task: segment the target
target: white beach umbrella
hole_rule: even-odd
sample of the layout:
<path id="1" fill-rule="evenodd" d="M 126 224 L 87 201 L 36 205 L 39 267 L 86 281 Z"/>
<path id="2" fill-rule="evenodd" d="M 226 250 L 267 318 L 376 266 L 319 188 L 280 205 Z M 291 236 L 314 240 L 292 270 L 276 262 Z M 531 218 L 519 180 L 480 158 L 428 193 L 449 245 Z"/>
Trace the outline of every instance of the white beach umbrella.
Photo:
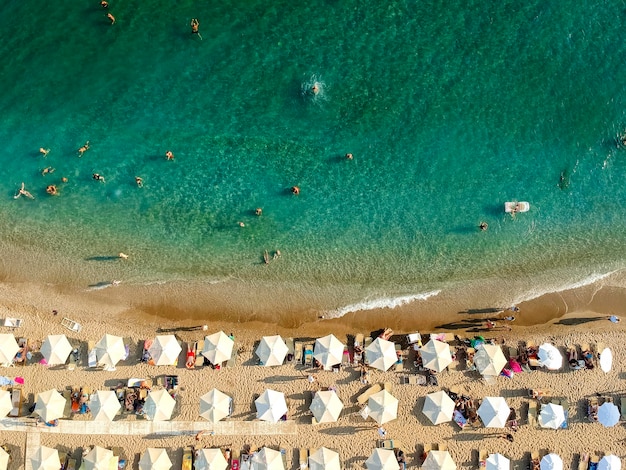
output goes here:
<path id="1" fill-rule="evenodd" d="M 540 462 L 540 470 L 563 470 L 563 462 L 559 455 L 553 453 L 549 453 L 542 458 Z"/>
<path id="2" fill-rule="evenodd" d="M 613 356 L 612 352 L 609 348 L 605 348 L 600 352 L 599 363 L 600 361 L 600 366 L 603 371 L 608 373 L 611 369 L 612 368 Z"/>
<path id="3" fill-rule="evenodd" d="M 48 365 L 56 365 L 65 364 L 69 355 L 73 349 L 67 338 L 63 333 L 59 335 L 48 335 L 41 345 L 40 351 Z"/>
<path id="4" fill-rule="evenodd" d="M 604 402 L 598 409 L 597 417 L 599 422 L 606 427 L 611 427 L 615 426 L 620 419 L 620 410 L 614 403 L 610 402 Z"/>
<path id="5" fill-rule="evenodd" d="M 398 400 L 386 390 L 383 390 L 372 395 L 368 399 L 368 406 L 370 410 L 369 416 L 370 416 L 379 424 L 383 424 L 397 418 Z"/>
<path id="6" fill-rule="evenodd" d="M 563 358 L 560 352 L 556 347 L 549 343 L 544 343 L 539 347 L 537 355 L 540 365 L 550 370 L 557 370 L 561 368 L 563 362 Z"/>
<path id="7" fill-rule="evenodd" d="M 393 450 L 386 449 L 376 448 L 370 457 L 366 461 L 365 463 L 368 470 L 398 470 L 399 466 Z"/>
<path id="8" fill-rule="evenodd" d="M 0 334 L 0 364 L 12 364 L 14 359 L 20 348 L 17 342 L 12 334 Z"/>
<path id="9" fill-rule="evenodd" d="M 538 419 L 541 426 L 546 428 L 559 429 L 565 421 L 565 416 L 563 406 L 551 403 L 547 403 L 549 404 L 542 405 L 540 414 Z"/>
<path id="10" fill-rule="evenodd" d="M 504 428 L 508 420 L 508 416 L 510 415 L 510 409 L 506 401 L 503 397 L 485 397 L 477 411 L 477 412 L 485 427 L 500 428 Z"/>
<path id="11" fill-rule="evenodd" d="M 266 336 L 262 338 L 255 352 L 263 366 L 277 366 L 282 365 L 288 352 L 288 348 L 285 342 L 278 334 L 274 336 Z"/>
<path id="12" fill-rule="evenodd" d="M 309 470 L 341 470 L 341 465 L 339 455 L 338 453 L 325 447 L 321 447 L 311 454 L 308 460 L 309 466 Z"/>
<path id="13" fill-rule="evenodd" d="M 260 397 L 255 400 L 255 404 L 257 412 L 257 418 L 267 421 L 275 423 L 279 421 L 283 415 L 287 414 L 287 407 L 284 394 L 267 388 Z"/>
<path id="14" fill-rule="evenodd" d="M 221 331 L 205 337 L 205 340 L 202 355 L 208 359 L 214 365 L 223 363 L 231 359 L 234 345 L 234 341 L 222 331 Z"/>
<path id="15" fill-rule="evenodd" d="M 110 470 L 112 466 L 112 462 L 115 458 L 112 451 L 108 449 L 99 446 L 95 446 L 84 456 L 83 462 L 85 470 Z"/>
<path id="16" fill-rule="evenodd" d="M 116 364 L 126 356 L 126 352 L 123 338 L 115 335 L 105 334 L 98 342 L 95 346 L 96 361 L 99 366 L 103 366 L 107 368 L 114 368 Z"/>
<path id="17" fill-rule="evenodd" d="M 392 365 L 396 363 L 398 359 L 397 356 L 394 343 L 383 339 L 379 337 L 374 340 L 365 350 L 366 358 L 370 366 L 383 371 L 388 370 Z"/>
<path id="18" fill-rule="evenodd" d="M 3 449 L 5 448 L 0 447 L 0 470 L 6 470 L 10 459 L 10 455 Z"/>
<path id="19" fill-rule="evenodd" d="M 602 457 L 598 463 L 597 470 L 621 470 L 621 462 L 620 458 L 613 454 L 609 454 Z"/>
<path id="20" fill-rule="evenodd" d="M 327 370 L 332 368 L 335 364 L 340 364 L 342 360 L 344 348 L 344 344 L 338 339 L 334 335 L 330 334 L 315 341 L 313 357 Z"/>
<path id="21" fill-rule="evenodd" d="M 66 399 L 55 389 L 52 389 L 38 394 L 36 400 L 34 412 L 40 416 L 46 423 L 62 417 L 66 403 Z"/>
<path id="22" fill-rule="evenodd" d="M 436 425 L 452 420 L 453 415 L 455 408 L 455 402 L 451 399 L 447 393 L 442 390 L 426 395 L 422 411 L 431 422 Z"/>
<path id="23" fill-rule="evenodd" d="M 61 466 L 59 455 L 56 449 L 44 446 L 40 446 L 30 458 L 31 463 L 33 470 L 59 470 Z"/>
<path id="24" fill-rule="evenodd" d="M 497 453 L 495 454 L 489 454 L 489 455 L 486 461 L 486 470 L 510 470 L 510 460 L 506 457 L 501 454 Z"/>
<path id="25" fill-rule="evenodd" d="M 121 409 L 120 403 L 115 392 L 111 390 L 99 390 L 90 396 L 90 406 L 89 406 L 94 421 L 112 421 Z"/>
<path id="26" fill-rule="evenodd" d="M 429 452 L 422 466 L 423 470 L 456 470 L 456 465 L 448 451 L 433 451 L 435 450 Z"/>
<path id="27" fill-rule="evenodd" d="M 263 447 L 260 452 L 253 455 L 251 462 L 252 470 L 285 470 L 282 457 L 281 452 L 265 447 Z"/>
<path id="28" fill-rule="evenodd" d="M 156 421 L 165 421 L 170 419 L 176 403 L 175 399 L 164 389 L 158 389 L 160 390 L 153 391 L 149 393 L 144 405 L 144 410 L 149 420 Z"/>
<path id="29" fill-rule="evenodd" d="M 13 405 L 11 397 L 11 393 L 7 390 L 0 390 L 0 418 L 6 417 L 9 412 L 13 409 Z"/>
<path id="30" fill-rule="evenodd" d="M 442 371 L 452 363 L 452 358 L 450 348 L 447 343 L 433 339 L 432 339 L 420 349 L 420 354 L 422 358 L 422 362 L 424 367 L 438 372 Z"/>
<path id="31" fill-rule="evenodd" d="M 154 340 L 148 351 L 155 365 L 176 365 L 179 356 L 182 349 L 178 341 L 174 335 L 158 335 Z"/>
<path id="32" fill-rule="evenodd" d="M 214 388 L 202 396 L 200 398 L 200 416 L 213 423 L 220 421 L 220 420 L 229 416 L 231 411 L 232 398 L 224 393 Z"/>
<path id="33" fill-rule="evenodd" d="M 499 345 L 483 344 L 479 344 L 476 348 L 476 352 L 474 358 L 474 364 L 479 372 L 484 376 L 494 377 L 499 375 L 507 363 L 507 361 Z"/>
<path id="34" fill-rule="evenodd" d="M 139 470 L 169 470 L 173 465 L 171 460 L 167 453 L 166 449 L 162 448 L 147 448 L 139 461 Z"/>
<path id="35" fill-rule="evenodd" d="M 327 390 L 325 391 L 320 391 L 316 392 L 311 402 L 310 409 L 318 423 L 336 422 L 338 419 L 343 408 L 343 404 L 335 391 Z"/>
<path id="36" fill-rule="evenodd" d="M 197 470 L 226 470 L 228 463 L 221 449 L 217 448 L 212 448 L 208 449 L 201 449 L 195 459 L 194 464 L 194 468 Z"/>

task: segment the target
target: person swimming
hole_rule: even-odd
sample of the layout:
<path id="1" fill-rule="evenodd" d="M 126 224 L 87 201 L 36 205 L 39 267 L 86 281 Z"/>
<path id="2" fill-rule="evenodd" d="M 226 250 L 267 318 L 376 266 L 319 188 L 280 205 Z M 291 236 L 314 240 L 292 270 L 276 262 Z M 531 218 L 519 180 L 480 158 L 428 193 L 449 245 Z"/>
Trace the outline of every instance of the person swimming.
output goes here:
<path id="1" fill-rule="evenodd" d="M 89 145 L 89 141 L 86 141 L 86 142 L 82 147 L 78 149 L 79 157 L 82 157 L 85 152 L 90 149 Z"/>
<path id="2" fill-rule="evenodd" d="M 42 154 L 44 158 L 49 154 L 50 150 L 51 149 L 45 149 L 42 147 L 40 147 L 39 152 Z"/>
<path id="3" fill-rule="evenodd" d="M 486 231 L 488 228 L 488 224 L 486 222 L 482 221 L 481 221 L 479 225 L 479 229 L 482 231 Z"/>
<path id="4" fill-rule="evenodd" d="M 31 193 L 26 190 L 25 189 L 25 184 L 23 181 L 20 188 L 14 197 L 14 199 L 16 199 L 22 196 L 24 196 L 30 199 L 34 199 L 34 197 Z"/>
<path id="5" fill-rule="evenodd" d="M 48 185 L 46 189 L 46 192 L 51 195 L 58 195 L 58 191 L 56 186 L 54 185 Z"/>
<path id="6" fill-rule="evenodd" d="M 299 195 L 300 193 L 300 189 L 298 186 L 294 186 L 290 188 L 293 195 Z"/>
<path id="7" fill-rule="evenodd" d="M 174 154 L 170 151 L 168 150 L 166 153 L 166 159 L 169 160 L 174 160 Z"/>
<path id="8" fill-rule="evenodd" d="M 56 170 L 52 167 L 47 167 L 43 169 L 41 174 L 42 174 L 43 177 L 44 175 L 53 173 Z"/>
<path id="9" fill-rule="evenodd" d="M 141 177 L 137 176 L 135 177 L 135 181 L 138 187 L 142 188 L 143 186 L 143 179 Z"/>
<path id="10" fill-rule="evenodd" d="M 318 95 L 320 91 L 320 87 L 318 82 L 314 82 L 311 88 L 311 93 L 314 95 Z"/>
<path id="11" fill-rule="evenodd" d="M 199 32 L 199 22 L 197 18 L 192 18 L 190 25 L 191 27 L 191 33 L 193 34 L 197 34 L 200 39 L 202 40 L 202 37 L 200 33 Z"/>
<path id="12" fill-rule="evenodd" d="M 92 174 L 92 178 L 97 181 L 99 181 L 103 183 L 105 183 L 105 180 L 103 176 L 97 173 L 93 173 L 95 174 Z"/>
<path id="13" fill-rule="evenodd" d="M 108 12 L 107 17 L 111 22 L 111 24 L 114 24 L 116 21 L 114 16 L 110 13 L 109 14 Z"/>

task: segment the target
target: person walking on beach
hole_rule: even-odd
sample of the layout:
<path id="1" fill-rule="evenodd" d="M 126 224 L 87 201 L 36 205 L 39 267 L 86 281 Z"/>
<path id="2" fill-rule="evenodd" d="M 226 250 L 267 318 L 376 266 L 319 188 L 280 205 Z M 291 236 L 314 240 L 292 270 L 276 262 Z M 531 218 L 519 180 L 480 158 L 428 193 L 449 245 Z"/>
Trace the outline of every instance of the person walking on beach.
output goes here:
<path id="1" fill-rule="evenodd" d="M 44 158 L 47 157 L 47 156 L 50 151 L 50 149 L 45 149 L 42 147 L 40 147 L 39 151 L 43 156 Z"/>
<path id="2" fill-rule="evenodd" d="M 202 37 L 200 33 L 199 32 L 199 22 L 197 18 L 192 18 L 190 25 L 191 27 L 191 33 L 193 34 L 197 34 L 200 39 L 202 40 Z"/>
<path id="3" fill-rule="evenodd" d="M 14 199 L 16 199 L 22 196 L 24 196 L 30 199 L 34 199 L 34 197 L 31 193 L 26 190 L 25 189 L 25 184 L 23 181 L 20 188 L 14 197 Z"/>
<path id="4" fill-rule="evenodd" d="M 111 13 L 107 13 L 107 17 L 111 22 L 111 24 L 114 24 L 116 20 L 115 19 L 115 18 Z"/>

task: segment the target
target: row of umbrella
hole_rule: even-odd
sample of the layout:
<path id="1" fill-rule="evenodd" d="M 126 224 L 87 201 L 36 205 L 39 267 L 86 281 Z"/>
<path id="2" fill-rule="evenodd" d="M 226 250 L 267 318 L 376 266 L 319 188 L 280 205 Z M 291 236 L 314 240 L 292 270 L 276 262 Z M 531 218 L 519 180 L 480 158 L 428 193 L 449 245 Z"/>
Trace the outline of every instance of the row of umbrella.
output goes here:
<path id="1" fill-rule="evenodd" d="M 114 463 L 114 467 L 117 468 L 117 463 L 111 462 L 119 458 L 114 456 L 112 451 L 95 445 L 83 458 L 83 463 L 85 470 L 93 470 L 108 469 L 112 467 L 110 463 Z M 33 470 L 58 470 L 61 466 L 59 454 L 56 449 L 44 446 L 40 446 L 30 458 L 30 460 Z"/>

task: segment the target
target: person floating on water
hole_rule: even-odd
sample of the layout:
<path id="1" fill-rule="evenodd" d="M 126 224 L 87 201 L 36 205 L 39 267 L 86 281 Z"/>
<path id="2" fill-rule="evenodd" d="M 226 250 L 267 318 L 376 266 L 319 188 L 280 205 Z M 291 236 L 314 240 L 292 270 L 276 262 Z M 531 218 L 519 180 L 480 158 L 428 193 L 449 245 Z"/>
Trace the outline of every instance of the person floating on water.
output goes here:
<path id="1" fill-rule="evenodd" d="M 88 150 L 89 150 L 89 141 L 86 141 L 86 142 L 83 146 L 78 149 L 79 157 L 82 157 L 84 153 Z"/>
<path id="2" fill-rule="evenodd" d="M 138 187 L 142 188 L 143 186 L 143 179 L 141 177 L 137 176 L 135 177 L 135 181 Z"/>
<path id="3" fill-rule="evenodd" d="M 174 160 L 174 154 L 170 151 L 168 150 L 165 155 L 166 155 L 166 159 L 169 160 Z"/>
<path id="4" fill-rule="evenodd" d="M 255 211 L 255 215 L 260 216 L 262 215 L 262 208 L 256 208 Z"/>
<path id="5" fill-rule="evenodd" d="M 107 17 L 111 22 L 111 24 L 114 24 L 116 20 L 115 19 L 115 18 L 111 13 L 107 13 Z"/>
<path id="6" fill-rule="evenodd" d="M 48 185 L 46 189 L 46 192 L 51 195 L 58 195 L 58 190 L 56 186 L 54 185 Z"/>
<path id="7" fill-rule="evenodd" d="M 353 160 L 353 154 L 351 153 L 346 153 L 346 156 L 345 154 L 346 159 L 351 160 Z"/>
<path id="8" fill-rule="evenodd" d="M 486 222 L 482 221 L 481 221 L 479 225 L 479 229 L 482 231 L 486 231 L 488 228 L 488 224 Z"/>
<path id="9" fill-rule="evenodd" d="M 47 157 L 47 156 L 50 151 L 50 149 L 45 149 L 42 147 L 40 147 L 39 151 L 43 156 L 44 158 Z"/>
<path id="10" fill-rule="evenodd" d="M 94 173 L 92 176 L 93 179 L 100 182 L 105 183 L 105 180 L 103 176 L 97 173 Z"/>
<path id="11" fill-rule="evenodd" d="M 107 1 L 104 0 L 100 2 L 101 7 L 107 9 L 109 5 Z"/>
<path id="12" fill-rule="evenodd" d="M 294 186 L 290 188 L 293 195 L 299 195 L 300 193 L 300 189 L 298 186 Z"/>
<path id="13" fill-rule="evenodd" d="M 54 172 L 56 170 L 52 167 L 47 167 L 43 169 L 41 174 L 43 175 L 41 176 L 45 176 L 46 174 L 50 174 Z"/>
<path id="14" fill-rule="evenodd" d="M 197 34 L 200 39 L 202 40 L 202 37 L 200 33 L 199 32 L 199 22 L 197 18 L 192 18 L 190 25 L 191 27 L 191 33 L 193 34 Z"/>
<path id="15" fill-rule="evenodd" d="M 320 91 L 320 87 L 318 82 L 314 82 L 311 88 L 311 93 L 314 95 L 318 95 Z"/>
<path id="16" fill-rule="evenodd" d="M 22 196 L 24 196 L 30 199 L 34 199 L 34 197 L 29 191 L 25 190 L 25 184 L 23 181 L 20 188 L 14 197 L 14 199 L 16 199 Z"/>

